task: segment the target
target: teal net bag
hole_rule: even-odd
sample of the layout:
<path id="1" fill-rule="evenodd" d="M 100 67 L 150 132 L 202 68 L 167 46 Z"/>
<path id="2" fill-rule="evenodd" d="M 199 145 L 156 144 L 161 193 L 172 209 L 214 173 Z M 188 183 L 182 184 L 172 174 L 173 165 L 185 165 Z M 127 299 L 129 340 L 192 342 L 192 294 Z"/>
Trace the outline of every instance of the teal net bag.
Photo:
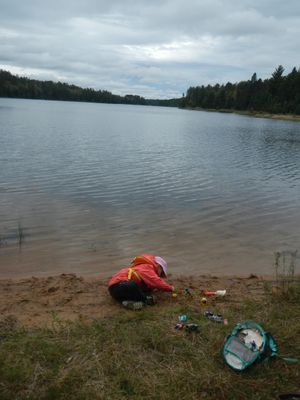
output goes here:
<path id="1" fill-rule="evenodd" d="M 256 362 L 261 361 L 266 361 L 274 357 L 278 357 L 277 346 L 274 339 L 271 334 L 265 331 L 260 325 L 253 321 L 248 320 L 248 321 L 239 322 L 225 339 L 222 354 L 226 364 L 233 369 L 237 371 L 242 371 L 246 369 Z M 291 362 L 297 362 L 297 359 L 289 358 L 282 358 L 286 361 Z"/>

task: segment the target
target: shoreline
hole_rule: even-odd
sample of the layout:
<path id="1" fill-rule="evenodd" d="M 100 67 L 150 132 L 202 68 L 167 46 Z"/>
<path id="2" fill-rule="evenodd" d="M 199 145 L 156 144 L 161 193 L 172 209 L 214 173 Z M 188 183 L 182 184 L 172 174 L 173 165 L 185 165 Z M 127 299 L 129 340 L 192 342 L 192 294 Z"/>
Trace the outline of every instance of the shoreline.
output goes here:
<path id="1" fill-rule="evenodd" d="M 0 314 L 2 319 L 13 317 L 20 324 L 26 326 L 34 326 L 39 325 L 48 326 L 52 324 L 54 318 L 64 321 L 74 321 L 83 319 L 89 321 L 100 318 L 116 315 L 124 311 L 108 294 L 106 278 L 93 276 L 85 277 L 70 273 L 44 277 L 35 277 L 20 279 L 0 279 Z M 167 281 L 175 286 L 179 299 L 183 300 L 185 288 L 189 288 L 193 294 L 196 304 L 200 305 L 201 290 L 228 290 L 225 299 L 226 303 L 235 303 L 239 299 L 260 299 L 266 296 L 265 285 L 271 285 L 274 280 L 271 276 L 259 276 L 250 274 L 246 277 L 234 275 L 230 276 L 213 276 L 209 275 L 191 276 L 173 276 Z M 163 307 L 172 302 L 172 298 L 168 292 L 157 292 L 158 300 L 158 308 Z"/>
<path id="2" fill-rule="evenodd" d="M 203 111 L 210 112 L 227 113 L 248 116 L 258 118 L 264 118 L 276 120 L 292 121 L 296 122 L 300 122 L 300 115 L 288 114 L 274 114 L 265 112 L 247 111 L 238 110 L 224 109 L 205 109 L 198 107 L 184 107 L 183 109 L 194 111 Z"/>

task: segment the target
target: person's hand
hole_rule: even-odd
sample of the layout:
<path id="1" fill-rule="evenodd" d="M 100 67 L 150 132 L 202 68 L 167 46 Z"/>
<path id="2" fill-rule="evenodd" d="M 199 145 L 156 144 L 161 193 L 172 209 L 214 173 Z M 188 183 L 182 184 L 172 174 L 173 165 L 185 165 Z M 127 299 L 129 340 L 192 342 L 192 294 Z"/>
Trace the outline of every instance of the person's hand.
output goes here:
<path id="1" fill-rule="evenodd" d="M 176 287 L 172 286 L 172 298 L 176 298 L 177 297 L 177 293 L 175 292 L 175 288 Z"/>

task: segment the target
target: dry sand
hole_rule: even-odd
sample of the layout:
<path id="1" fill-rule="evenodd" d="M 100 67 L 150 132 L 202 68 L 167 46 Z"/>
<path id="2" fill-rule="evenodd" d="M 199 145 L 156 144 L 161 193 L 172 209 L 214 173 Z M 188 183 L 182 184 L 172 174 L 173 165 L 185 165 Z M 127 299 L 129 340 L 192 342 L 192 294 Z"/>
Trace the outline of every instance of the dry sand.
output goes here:
<path id="1" fill-rule="evenodd" d="M 0 281 L 0 324 L 11 321 L 27 326 L 51 326 L 55 320 L 68 320 L 73 321 L 77 319 L 92 320 L 114 315 L 123 312 L 123 308 L 113 301 L 107 290 L 107 281 L 102 278 L 89 278 L 78 276 L 74 274 L 60 274 L 62 275 L 42 278 L 33 277 L 19 280 L 8 279 Z M 177 300 L 172 299 L 170 293 L 158 293 L 158 304 L 154 307 L 162 307 L 171 301 L 179 301 L 184 295 L 184 289 L 189 287 L 194 296 L 193 303 L 200 305 L 201 290 L 227 289 L 226 301 L 228 304 L 238 303 L 241 298 L 260 298 L 265 296 L 265 278 L 254 276 L 246 278 L 228 277 L 198 276 L 200 277 L 170 277 L 169 282 L 175 285 L 178 293 Z"/>

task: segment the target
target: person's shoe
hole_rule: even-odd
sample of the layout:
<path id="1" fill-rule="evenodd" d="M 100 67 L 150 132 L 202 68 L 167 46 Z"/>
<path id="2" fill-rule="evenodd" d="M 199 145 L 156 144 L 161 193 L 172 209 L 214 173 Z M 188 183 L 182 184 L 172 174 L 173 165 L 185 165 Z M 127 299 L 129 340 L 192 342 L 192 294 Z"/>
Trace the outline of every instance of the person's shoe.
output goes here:
<path id="1" fill-rule="evenodd" d="M 122 305 L 126 308 L 133 310 L 141 310 L 143 308 L 144 304 L 143 302 L 139 301 L 134 301 L 126 300 L 122 302 Z"/>
<path id="2" fill-rule="evenodd" d="M 157 299 L 156 296 L 152 295 L 148 295 L 147 297 L 146 295 L 146 304 L 149 305 L 153 305 L 157 303 Z"/>

